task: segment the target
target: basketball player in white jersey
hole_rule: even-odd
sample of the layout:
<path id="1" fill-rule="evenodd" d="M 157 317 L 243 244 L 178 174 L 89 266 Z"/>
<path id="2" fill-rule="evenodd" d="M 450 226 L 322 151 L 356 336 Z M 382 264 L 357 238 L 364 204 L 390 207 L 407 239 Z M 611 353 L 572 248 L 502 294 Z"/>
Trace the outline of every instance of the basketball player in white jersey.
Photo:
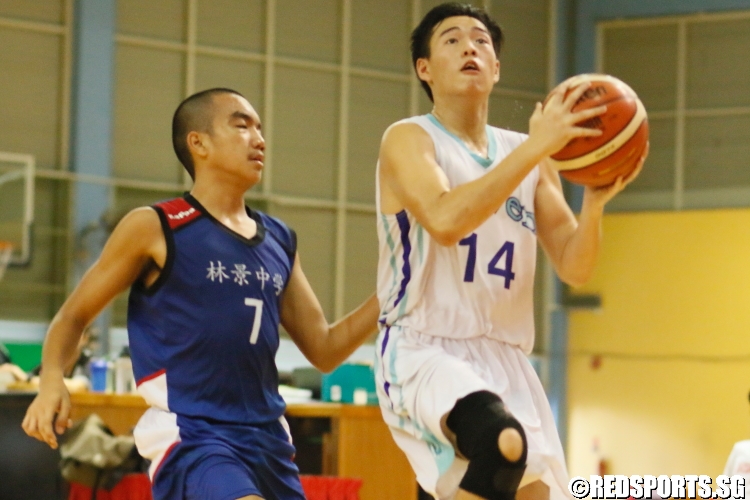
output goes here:
<path id="1" fill-rule="evenodd" d="M 499 78 L 500 64 L 496 56 L 502 41 L 501 29 L 484 11 L 467 5 L 445 4 L 431 10 L 412 34 L 412 55 L 416 73 L 435 106 L 430 114 L 396 122 L 385 132 L 379 153 L 377 191 L 379 248 L 378 289 L 381 331 L 377 343 L 377 385 L 382 412 L 395 440 L 408 457 L 422 488 L 438 499 L 568 498 L 566 465 L 548 401 L 527 356 L 532 350 L 534 335 L 532 294 L 538 238 L 562 280 L 575 286 L 583 283 L 592 275 L 599 248 L 604 205 L 638 175 L 645 155 L 632 175 L 602 189 L 586 189 L 578 221 L 563 198 L 559 176 L 544 161 L 574 138 L 599 135 L 600 131 L 574 125 L 605 112 L 604 107 L 573 113 L 572 106 L 587 88 L 579 85 L 565 98 L 566 88 L 558 88 L 544 106 L 538 103 L 531 118 L 529 136 L 487 126 L 489 94 Z"/>

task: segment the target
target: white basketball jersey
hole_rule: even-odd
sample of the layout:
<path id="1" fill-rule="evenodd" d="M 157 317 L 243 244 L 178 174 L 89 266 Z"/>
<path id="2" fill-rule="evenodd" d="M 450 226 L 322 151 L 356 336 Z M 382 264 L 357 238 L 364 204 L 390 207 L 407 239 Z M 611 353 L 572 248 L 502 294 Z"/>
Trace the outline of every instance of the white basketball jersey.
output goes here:
<path id="1" fill-rule="evenodd" d="M 440 337 L 459 338 L 489 336 L 520 347 L 527 353 L 531 352 L 534 340 L 533 289 L 537 246 L 534 213 L 535 192 L 539 177 L 539 168 L 535 167 L 494 215 L 454 246 L 447 247 L 439 245 L 406 209 L 395 215 L 384 215 L 380 209 L 379 173 L 377 183 L 379 255 L 377 290 L 381 309 L 380 324 L 408 327 L 421 333 Z M 409 118 L 398 123 L 410 122 L 420 125 L 433 139 L 436 161 L 447 177 L 451 188 L 479 178 L 492 169 L 527 137 L 523 134 L 487 126 L 488 144 L 488 158 L 482 158 L 471 152 L 459 138 L 447 131 L 432 114 Z"/>

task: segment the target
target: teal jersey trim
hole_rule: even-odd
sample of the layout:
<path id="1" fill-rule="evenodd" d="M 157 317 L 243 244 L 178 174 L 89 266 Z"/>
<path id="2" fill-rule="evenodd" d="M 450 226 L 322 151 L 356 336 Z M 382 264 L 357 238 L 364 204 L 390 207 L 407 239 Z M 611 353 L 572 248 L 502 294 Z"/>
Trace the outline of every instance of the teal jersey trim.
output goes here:
<path id="1" fill-rule="evenodd" d="M 497 152 L 497 146 L 494 132 L 489 125 L 485 126 L 488 142 L 488 155 L 486 159 L 482 157 L 470 150 L 462 140 L 446 129 L 440 121 L 431 113 L 426 115 L 431 122 L 437 126 L 447 134 L 456 140 L 472 157 L 479 164 L 485 169 L 491 166 L 494 162 Z"/>
<path id="2" fill-rule="evenodd" d="M 455 451 L 453 447 L 440 441 L 431 433 L 425 429 L 425 435 L 427 444 L 434 458 L 438 471 L 438 475 L 441 476 L 447 472 L 455 459 Z"/>
<path id="3" fill-rule="evenodd" d="M 445 474 L 452 464 L 455 458 L 455 451 L 452 445 L 441 442 L 429 429 L 421 427 L 416 421 L 411 420 L 412 426 L 421 434 L 421 438 L 427 445 L 435 461 L 438 471 L 439 476 Z"/>
<path id="4" fill-rule="evenodd" d="M 392 405 L 392 409 L 399 417 L 398 427 L 408 433 L 407 424 L 417 432 L 418 437 L 426 443 L 434 459 L 440 476 L 447 472 L 455 458 L 455 451 L 451 445 L 442 442 L 430 430 L 419 425 L 417 421 L 404 414 L 405 410 L 404 401 L 404 394 L 397 376 L 396 366 L 398 343 L 402 334 L 402 329 L 394 325 L 390 329 L 391 335 L 385 355 L 388 359 L 387 368 L 390 375 L 390 382 L 391 394 L 388 396 Z M 394 401 L 394 393 L 398 389 L 398 402 Z"/>
<path id="5" fill-rule="evenodd" d="M 400 318 L 404 316 L 406 305 L 408 302 L 409 298 L 409 294 L 408 290 L 407 290 L 404 295 L 399 306 L 399 310 L 398 317 Z"/>
<path id="6" fill-rule="evenodd" d="M 403 391 L 400 386 L 399 381 L 397 377 L 396 362 L 397 357 L 396 353 L 399 339 L 401 332 L 400 328 L 396 327 L 390 327 L 392 334 L 389 349 L 390 350 L 388 358 L 388 367 L 391 379 L 391 389 L 398 388 L 399 394 L 399 399 L 398 403 L 399 413 L 402 413 L 404 408 Z M 402 418 L 400 421 L 401 429 L 404 429 L 405 422 Z M 389 397 L 393 403 L 392 397 L 390 394 Z"/>

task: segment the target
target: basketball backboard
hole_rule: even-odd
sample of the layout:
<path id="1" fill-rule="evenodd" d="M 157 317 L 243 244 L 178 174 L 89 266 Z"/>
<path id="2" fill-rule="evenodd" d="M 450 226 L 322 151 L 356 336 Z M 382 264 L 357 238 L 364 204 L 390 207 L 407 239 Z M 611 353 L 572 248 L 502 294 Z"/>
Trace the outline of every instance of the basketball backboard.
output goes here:
<path id="1" fill-rule="evenodd" d="M 31 249 L 31 228 L 34 216 L 34 180 L 35 160 L 33 155 L 0 152 L 0 241 L 5 241 L 13 244 L 13 251 L 9 265 L 22 265 L 30 261 Z"/>

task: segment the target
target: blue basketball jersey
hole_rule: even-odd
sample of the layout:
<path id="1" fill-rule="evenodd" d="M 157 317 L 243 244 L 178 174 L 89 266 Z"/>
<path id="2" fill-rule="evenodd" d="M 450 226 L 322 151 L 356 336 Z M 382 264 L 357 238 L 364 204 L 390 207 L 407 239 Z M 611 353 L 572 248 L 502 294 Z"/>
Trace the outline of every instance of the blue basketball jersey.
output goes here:
<path id="1" fill-rule="evenodd" d="M 131 289 L 128 313 L 128 331 L 134 371 L 139 392 L 151 406 L 177 415 L 248 424 L 266 423 L 281 418 L 286 406 L 278 391 L 278 374 L 274 358 L 279 345 L 280 301 L 291 273 L 296 251 L 296 234 L 282 222 L 265 214 L 249 209 L 248 213 L 257 223 L 257 235 L 249 240 L 232 231 L 214 218 L 190 195 L 154 205 L 160 218 L 167 245 L 166 262 L 157 281 L 147 288 L 137 283 Z"/>

